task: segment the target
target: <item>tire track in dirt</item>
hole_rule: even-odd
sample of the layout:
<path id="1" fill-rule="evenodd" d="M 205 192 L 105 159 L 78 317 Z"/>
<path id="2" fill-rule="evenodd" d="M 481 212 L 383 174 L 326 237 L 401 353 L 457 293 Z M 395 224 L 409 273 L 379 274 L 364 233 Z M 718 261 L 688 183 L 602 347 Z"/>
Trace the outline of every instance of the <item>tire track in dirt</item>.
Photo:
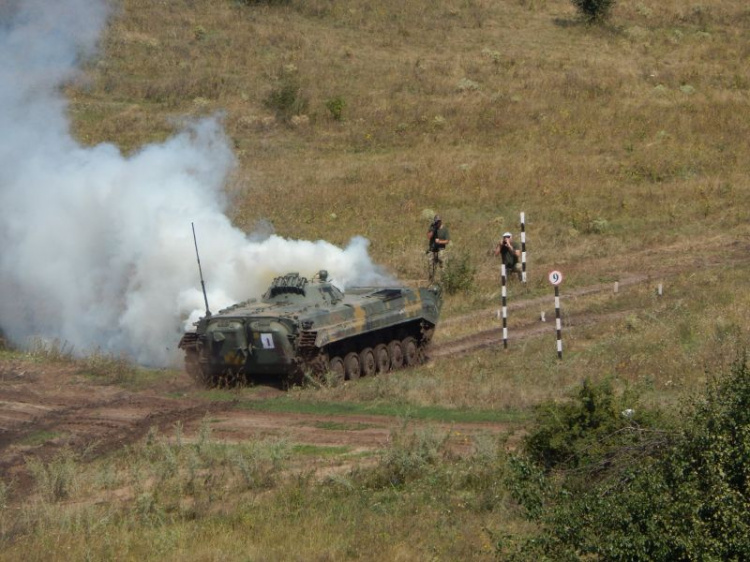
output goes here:
<path id="1" fill-rule="evenodd" d="M 430 349 L 429 354 L 429 360 L 456 355 L 463 355 L 476 350 L 502 345 L 502 328 L 491 328 L 463 337 L 441 343 L 438 348 Z M 514 326 L 509 334 L 509 341 L 511 341 L 544 335 L 549 335 L 552 340 L 555 336 L 555 322 L 537 323 Z M 627 310 L 608 313 L 583 315 L 578 316 L 574 319 L 565 321 L 562 326 L 566 329 L 604 322 L 608 322 L 620 319 L 633 312 L 632 310 Z"/>
<path id="2" fill-rule="evenodd" d="M 72 405 L 54 398 L 55 389 L 38 385 L 25 391 L 16 388 L 12 395 L 14 401 L 8 401 L 9 395 L 4 392 L 0 395 L 0 420 L 4 421 L 0 434 L 0 478 L 11 483 L 14 496 L 21 495 L 33 485 L 27 466 L 27 459 L 32 457 L 42 462 L 48 462 L 65 450 L 70 451 L 82 461 L 87 461 L 107 454 L 139 440 L 153 427 L 162 430 L 178 422 L 185 423 L 208 414 L 232 408 L 234 403 L 184 399 L 179 400 L 144 394 L 119 392 L 113 397 L 102 399 L 97 397 L 97 393 L 109 390 L 95 385 L 80 388 L 83 392 L 78 404 Z M 24 420 L 22 415 L 13 421 L 11 413 L 20 409 L 29 412 Z M 42 442 L 34 443 L 38 437 Z"/>

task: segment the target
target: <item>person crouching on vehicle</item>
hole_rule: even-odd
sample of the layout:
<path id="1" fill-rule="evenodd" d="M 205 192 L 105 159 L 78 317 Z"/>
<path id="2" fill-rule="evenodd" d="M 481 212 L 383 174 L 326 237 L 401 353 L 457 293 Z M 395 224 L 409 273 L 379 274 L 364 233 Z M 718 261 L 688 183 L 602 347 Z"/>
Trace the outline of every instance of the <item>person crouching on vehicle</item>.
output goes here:
<path id="1" fill-rule="evenodd" d="M 500 256 L 502 261 L 506 267 L 506 272 L 509 277 L 514 271 L 521 279 L 522 267 L 520 261 L 521 253 L 517 243 L 512 240 L 512 234 L 509 232 L 505 232 L 502 238 L 495 247 L 494 252 L 494 256 Z"/>
<path id="2" fill-rule="evenodd" d="M 429 245 L 429 250 L 427 251 L 437 254 L 437 260 L 442 266 L 442 261 L 439 256 L 440 251 L 446 248 L 450 241 L 450 237 L 448 229 L 443 223 L 441 217 L 436 214 L 427 233 Z"/>

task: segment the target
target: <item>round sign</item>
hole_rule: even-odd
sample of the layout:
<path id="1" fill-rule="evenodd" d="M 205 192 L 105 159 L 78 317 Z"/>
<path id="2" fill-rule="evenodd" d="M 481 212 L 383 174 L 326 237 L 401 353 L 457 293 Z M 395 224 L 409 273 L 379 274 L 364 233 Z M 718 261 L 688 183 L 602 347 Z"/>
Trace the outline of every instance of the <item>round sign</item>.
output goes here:
<path id="1" fill-rule="evenodd" d="M 561 284 L 563 277 L 562 273 L 559 271 L 553 271 L 549 273 L 549 279 L 550 283 L 556 286 L 557 285 Z"/>

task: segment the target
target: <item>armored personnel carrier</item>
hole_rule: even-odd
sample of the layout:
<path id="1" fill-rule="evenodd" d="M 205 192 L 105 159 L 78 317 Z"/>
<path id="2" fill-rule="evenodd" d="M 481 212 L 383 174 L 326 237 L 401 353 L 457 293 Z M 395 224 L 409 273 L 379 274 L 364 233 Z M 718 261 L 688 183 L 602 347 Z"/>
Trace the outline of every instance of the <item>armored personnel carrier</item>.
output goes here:
<path id="1" fill-rule="evenodd" d="M 320 271 L 310 280 L 294 272 L 275 278 L 261 299 L 252 299 L 233 305 L 213 315 L 209 312 L 195 324 L 197 330 L 184 333 L 178 346 L 184 350 L 187 371 L 200 382 L 210 386 L 247 382 L 258 376 L 277 376 L 286 384 L 300 382 L 307 376 L 318 377 L 328 374 L 338 380 L 350 380 L 419 364 L 425 360 L 425 350 L 433 335 L 442 302 L 439 288 L 373 287 L 350 288 L 344 293 L 330 282 L 326 271 Z"/>

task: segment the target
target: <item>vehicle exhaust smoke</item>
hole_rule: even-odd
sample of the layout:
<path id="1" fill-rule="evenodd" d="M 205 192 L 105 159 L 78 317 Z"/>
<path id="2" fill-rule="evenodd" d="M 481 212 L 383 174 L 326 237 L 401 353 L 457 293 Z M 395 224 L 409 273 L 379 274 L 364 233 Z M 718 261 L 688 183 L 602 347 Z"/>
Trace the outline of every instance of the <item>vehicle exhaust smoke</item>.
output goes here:
<path id="1" fill-rule="evenodd" d="M 4 133 L 0 139 L 0 329 L 15 345 L 29 345 L 32 338 L 60 341 L 80 355 L 95 351 L 125 356 L 146 366 L 174 365 L 180 356 L 175 347 L 183 330 L 205 312 L 190 223 L 195 225 L 209 302 L 214 311 L 235 302 L 260 295 L 274 276 L 294 271 L 306 276 L 325 268 L 341 288 L 353 285 L 383 285 L 394 281 L 369 259 L 367 239 L 355 237 L 344 249 L 323 241 L 288 240 L 275 235 L 249 236 L 233 226 L 225 214 L 224 185 L 236 162 L 219 118 L 196 121 L 165 143 L 148 145 L 127 158 L 112 144 L 84 147 L 72 137 L 61 86 L 76 75 L 79 59 L 92 53 L 110 12 L 106 0 L 7 0 L 0 4 L 0 128 Z"/>

